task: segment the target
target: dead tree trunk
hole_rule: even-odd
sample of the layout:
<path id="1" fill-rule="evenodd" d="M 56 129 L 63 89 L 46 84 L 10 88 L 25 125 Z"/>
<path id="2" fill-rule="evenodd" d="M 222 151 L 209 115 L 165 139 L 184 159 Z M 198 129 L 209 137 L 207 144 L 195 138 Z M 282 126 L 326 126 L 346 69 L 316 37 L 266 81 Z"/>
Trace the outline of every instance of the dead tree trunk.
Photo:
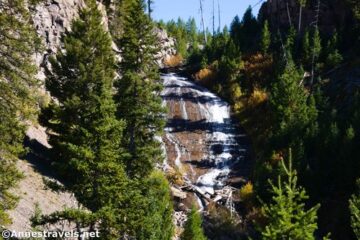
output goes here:
<path id="1" fill-rule="evenodd" d="M 289 3 L 290 2 L 286 1 L 287 12 L 289 24 L 289 28 L 290 27 L 292 26 L 291 13 L 290 15 Z"/>
<path id="2" fill-rule="evenodd" d="M 200 0 L 200 4 L 201 20 L 203 28 L 204 38 L 205 44 L 207 44 L 207 34 L 206 32 L 204 19 L 203 12 L 203 6 L 202 1 L 204 0 Z"/>
<path id="3" fill-rule="evenodd" d="M 218 21 L 219 27 L 219 33 L 221 30 L 221 15 L 220 4 L 219 0 L 218 1 L 218 19 L 219 23 Z"/>
<path id="4" fill-rule="evenodd" d="M 212 20 L 213 34 L 214 37 L 215 35 L 215 0 L 213 0 L 213 5 Z"/>
<path id="5" fill-rule="evenodd" d="M 311 90 L 314 82 L 315 68 L 316 52 L 315 54 L 315 45 L 314 43 L 313 50 L 312 58 L 312 62 L 311 77 L 310 88 Z M 319 30 L 318 29 L 318 26 L 320 11 L 321 0 L 318 0 L 318 2 L 317 6 L 315 19 L 314 26 L 315 31 Z"/>

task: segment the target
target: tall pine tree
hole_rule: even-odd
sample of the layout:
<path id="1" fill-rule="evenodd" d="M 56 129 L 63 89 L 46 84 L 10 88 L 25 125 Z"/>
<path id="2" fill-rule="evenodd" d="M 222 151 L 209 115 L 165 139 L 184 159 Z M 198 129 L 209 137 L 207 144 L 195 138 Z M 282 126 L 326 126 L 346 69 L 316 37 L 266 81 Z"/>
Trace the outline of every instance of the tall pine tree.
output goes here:
<path id="1" fill-rule="evenodd" d="M 265 215 L 268 219 L 268 225 L 261 231 L 262 239 L 276 240 L 281 239 L 290 239 L 295 240 L 310 239 L 315 239 L 314 233 L 317 228 L 317 211 L 320 206 L 318 205 L 307 210 L 306 210 L 304 201 L 308 199 L 306 192 L 303 188 L 298 186 L 297 181 L 297 174 L 292 168 L 292 155 L 290 149 L 289 154 L 289 164 L 288 168 L 282 160 L 282 167 L 286 174 L 287 179 L 284 183 L 279 176 L 277 185 L 271 184 L 271 191 L 274 195 L 272 199 L 272 203 L 265 205 L 264 208 Z"/>
<path id="2" fill-rule="evenodd" d="M 4 225 L 10 223 L 11 221 L 6 212 L 16 206 L 16 198 L 13 194 L 9 192 L 10 188 L 14 187 L 22 175 L 17 170 L 15 164 L 17 159 L 24 151 L 22 144 L 24 136 L 25 128 L 22 122 L 35 113 L 36 106 L 35 103 L 36 88 L 38 84 L 35 75 L 37 71 L 36 67 L 32 63 L 32 56 L 38 48 L 40 44 L 35 32 L 31 24 L 31 19 L 30 14 L 27 9 L 24 0 L 3 0 L 0 4 L 0 94 L 0 191 L 0 225 Z"/>
<path id="3" fill-rule="evenodd" d="M 289 59 L 288 63 L 279 78 L 272 86 L 270 102 L 273 112 L 274 127 L 273 131 L 276 141 L 277 148 L 284 148 L 289 147 L 289 144 L 292 145 L 300 140 L 299 136 L 302 136 L 304 131 L 309 124 L 315 121 L 317 116 L 317 112 L 314 103 L 308 101 L 308 96 L 302 84 L 303 75 L 301 73 L 296 67 L 291 59 Z"/>
<path id="4" fill-rule="evenodd" d="M 263 27 L 262 32 L 261 45 L 261 49 L 263 53 L 263 54 L 267 54 L 271 43 L 271 34 L 269 30 L 269 24 L 267 20 L 266 20 Z"/>
<path id="5" fill-rule="evenodd" d="M 87 7 L 80 12 L 80 17 L 72 23 L 72 32 L 65 36 L 64 41 L 65 51 L 60 51 L 56 57 L 51 59 L 51 69 L 47 70 L 46 87 L 57 101 L 53 101 L 43 113 L 41 119 L 44 125 L 47 126 L 53 153 L 53 158 L 61 174 L 66 180 L 68 189 L 73 192 L 81 204 L 94 213 L 103 232 L 102 239 L 112 239 L 113 235 L 118 236 L 120 232 L 121 221 L 126 217 L 123 203 L 127 186 L 127 178 L 122 162 L 122 152 L 120 141 L 124 124 L 115 118 L 116 108 L 113 98 L 113 81 L 116 69 L 115 58 L 111 45 L 111 38 L 102 25 L 102 16 L 97 7 L 95 0 L 87 0 Z M 91 213 L 87 218 L 85 212 L 71 211 L 56 213 L 54 217 L 68 217 L 75 220 L 93 218 Z"/>
<path id="6" fill-rule="evenodd" d="M 188 219 L 186 222 L 185 226 L 184 231 L 181 236 L 181 240 L 205 240 L 207 239 L 204 234 L 202 227 L 202 220 L 200 215 L 196 208 L 193 206 L 190 213 L 188 215 Z"/>
<path id="7" fill-rule="evenodd" d="M 122 144 L 127 149 L 129 156 L 125 163 L 127 172 L 131 176 L 140 178 L 146 176 L 152 171 L 154 164 L 161 159 L 161 153 L 159 141 L 155 140 L 155 136 L 160 135 L 164 126 L 164 112 L 159 95 L 161 88 L 160 79 L 158 71 L 158 67 L 155 60 L 155 56 L 158 52 L 156 36 L 154 32 L 153 25 L 149 18 L 144 11 L 144 4 L 142 0 L 136 0 L 130 6 L 124 22 L 124 34 L 117 42 L 122 54 L 122 59 L 119 65 L 119 73 L 121 77 L 116 84 L 117 93 L 116 98 L 118 109 L 117 113 L 118 117 L 125 120 L 127 124 L 124 132 L 124 136 Z"/>

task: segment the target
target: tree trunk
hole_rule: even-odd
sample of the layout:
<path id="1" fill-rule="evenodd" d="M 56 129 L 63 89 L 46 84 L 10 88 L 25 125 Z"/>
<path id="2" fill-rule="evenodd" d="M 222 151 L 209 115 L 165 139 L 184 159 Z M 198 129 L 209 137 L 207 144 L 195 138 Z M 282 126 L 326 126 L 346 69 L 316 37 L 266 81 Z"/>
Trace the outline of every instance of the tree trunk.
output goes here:
<path id="1" fill-rule="evenodd" d="M 202 0 L 200 0 L 200 5 L 201 17 L 202 27 L 203 25 L 204 39 L 206 45 L 207 43 L 207 34 L 206 32 L 204 18 L 203 13 L 203 9 Z"/>
<path id="2" fill-rule="evenodd" d="M 302 17 L 302 8 L 303 8 L 301 4 L 300 3 L 299 17 L 298 30 L 299 35 L 301 31 Z"/>
<path id="3" fill-rule="evenodd" d="M 148 6 L 148 14 L 150 19 L 151 19 L 151 15 L 152 11 L 151 6 L 152 0 L 148 0 L 147 2 Z"/>
<path id="4" fill-rule="evenodd" d="M 288 1 L 286 2 L 287 12 L 289 23 L 289 27 L 293 26 L 292 25 L 291 14 L 290 13 Z"/>

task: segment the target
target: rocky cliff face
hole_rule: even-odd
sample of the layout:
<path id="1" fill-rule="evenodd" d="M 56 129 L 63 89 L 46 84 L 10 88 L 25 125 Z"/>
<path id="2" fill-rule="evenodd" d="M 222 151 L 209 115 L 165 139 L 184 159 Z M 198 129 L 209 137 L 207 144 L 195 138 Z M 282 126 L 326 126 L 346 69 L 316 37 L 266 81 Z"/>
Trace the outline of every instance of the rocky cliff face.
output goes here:
<path id="1" fill-rule="evenodd" d="M 45 52 L 36 56 L 36 62 L 38 66 L 46 64 L 47 59 L 50 54 L 54 54 L 61 46 L 61 36 L 66 32 L 71 30 L 71 23 L 78 15 L 81 8 L 85 7 L 85 3 L 84 0 L 45 0 L 39 4 L 31 11 L 33 16 L 34 26 L 38 34 L 41 38 L 45 47 Z M 175 40 L 167 35 L 166 31 L 159 29 L 155 29 L 156 33 L 158 37 L 161 49 L 157 56 L 159 67 L 164 67 L 163 63 L 165 59 L 172 55 L 176 55 L 175 44 Z M 101 2 L 99 2 L 98 6 L 103 15 L 103 24 L 108 31 L 109 19 L 106 11 L 107 7 Z M 45 78 L 42 72 L 39 73 L 39 78 L 43 80 Z M 114 51 L 118 52 L 115 44 L 113 44 Z"/>
<path id="2" fill-rule="evenodd" d="M 262 6 L 259 13 L 260 18 L 264 19 L 268 19 L 271 25 L 275 29 L 279 27 L 280 29 L 289 27 L 290 23 L 297 28 L 299 23 L 300 6 L 297 0 L 267 0 Z M 320 1 L 319 16 L 319 28 L 326 33 L 332 33 L 336 27 L 342 26 L 351 15 L 351 9 L 349 8 L 344 0 L 330 0 L 324 1 Z M 318 6 L 318 0 L 308 0 L 306 7 L 302 11 L 302 19 L 301 23 L 303 29 L 312 25 L 316 19 Z"/>

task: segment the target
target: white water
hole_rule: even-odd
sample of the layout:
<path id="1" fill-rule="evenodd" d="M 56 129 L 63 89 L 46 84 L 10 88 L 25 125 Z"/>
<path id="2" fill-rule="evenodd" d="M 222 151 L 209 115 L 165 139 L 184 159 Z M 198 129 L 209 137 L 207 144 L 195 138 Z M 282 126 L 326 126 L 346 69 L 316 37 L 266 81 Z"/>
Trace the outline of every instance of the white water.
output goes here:
<path id="1" fill-rule="evenodd" d="M 235 138 L 237 136 L 233 129 L 235 129 L 231 121 L 230 110 L 229 104 L 224 101 L 206 89 L 197 85 L 196 84 L 174 74 L 161 75 L 165 88 L 161 94 L 165 102 L 173 101 L 180 103 L 181 119 L 191 121 L 195 120 L 189 118 L 186 101 L 190 101 L 195 104 L 196 114 L 205 122 L 200 126 L 204 127 L 203 131 L 206 132 L 206 139 L 204 139 L 208 146 L 208 150 L 204 160 L 210 165 L 205 173 L 197 178 L 194 183 L 203 192 L 213 195 L 216 189 L 221 189 L 225 185 L 234 163 L 243 157 L 245 150 L 240 147 Z M 167 126 L 166 130 L 166 137 L 174 146 L 176 153 L 175 166 L 182 167 L 181 156 L 185 154 L 189 155 L 187 150 L 182 147 L 173 133 L 174 128 L 178 128 L 178 124 L 173 126 Z"/>

